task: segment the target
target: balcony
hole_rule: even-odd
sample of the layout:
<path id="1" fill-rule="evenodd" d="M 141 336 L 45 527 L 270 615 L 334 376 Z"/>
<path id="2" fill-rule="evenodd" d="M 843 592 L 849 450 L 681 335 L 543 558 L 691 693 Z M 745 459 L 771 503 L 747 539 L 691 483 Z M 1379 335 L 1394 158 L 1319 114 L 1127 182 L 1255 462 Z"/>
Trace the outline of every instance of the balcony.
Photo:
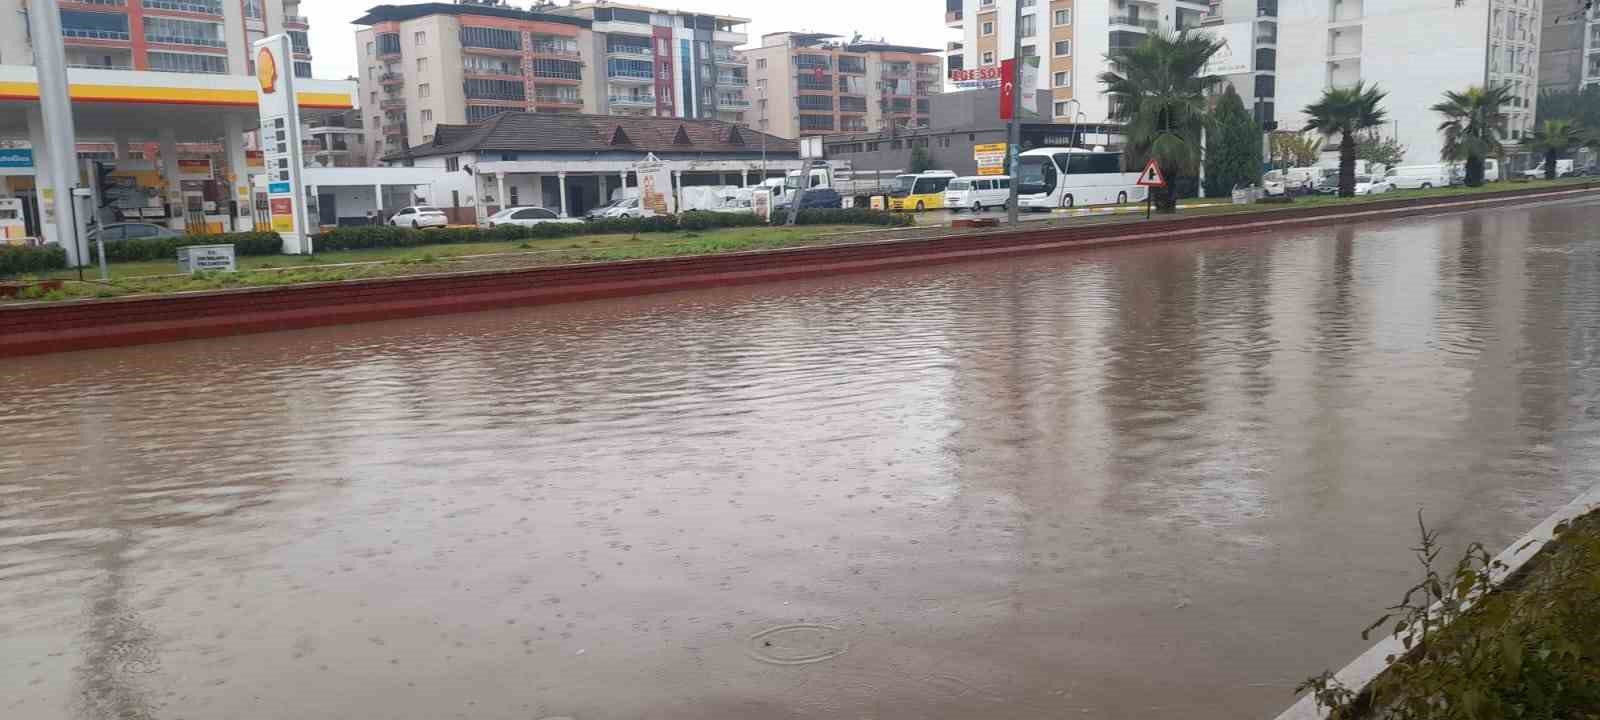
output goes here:
<path id="1" fill-rule="evenodd" d="M 719 63 L 730 63 L 737 62 L 738 56 L 732 49 L 721 47 L 715 47 L 712 55 L 714 60 Z"/>
<path id="2" fill-rule="evenodd" d="M 221 49 L 226 47 L 226 43 L 223 39 L 187 36 L 164 35 L 146 33 L 145 40 L 151 43 L 174 45 L 181 45 Z"/>
<path id="3" fill-rule="evenodd" d="M 746 76 L 740 75 L 729 74 L 725 75 L 718 75 L 716 82 L 717 85 L 736 87 L 744 87 L 748 85 L 748 80 Z"/>
<path id="4" fill-rule="evenodd" d="M 300 30 L 309 30 L 309 25 L 308 19 L 304 16 L 292 15 L 286 15 L 283 19 L 283 24 L 285 29 Z"/>
<path id="5" fill-rule="evenodd" d="M 607 45 L 606 51 L 608 56 L 635 59 L 653 60 L 654 56 L 653 49 L 648 45 L 637 45 L 612 43 Z"/>
<path id="6" fill-rule="evenodd" d="M 1277 28 L 1275 24 L 1267 23 L 1259 23 L 1256 29 L 1255 38 L 1255 44 L 1258 46 L 1275 46 L 1277 42 Z"/>
<path id="7" fill-rule="evenodd" d="M 713 35 L 713 41 L 720 44 L 739 45 L 745 45 L 748 41 L 748 34 L 743 32 L 716 30 Z"/>
<path id="8" fill-rule="evenodd" d="M 71 69 L 110 70 L 131 70 L 135 68 L 130 64 L 112 64 L 110 65 L 100 64 L 70 63 L 66 66 Z"/>
<path id="9" fill-rule="evenodd" d="M 751 105 L 749 100 L 741 98 L 720 97 L 717 101 L 717 106 L 719 110 L 725 110 L 736 111 L 749 109 Z"/>
<path id="10" fill-rule="evenodd" d="M 945 19 L 946 27 L 951 28 L 960 29 L 964 23 L 964 14 L 962 9 L 951 10 L 946 12 Z"/>
<path id="11" fill-rule="evenodd" d="M 656 104 L 656 100 L 654 96 L 649 94 L 631 94 L 627 95 L 613 95 L 609 97 L 609 101 L 610 105 L 618 107 L 644 107 L 653 108 Z"/>
<path id="12" fill-rule="evenodd" d="M 404 110 L 406 107 L 406 101 L 402 98 L 387 97 L 380 100 L 379 106 L 382 110 L 389 111 Z"/>
<path id="13" fill-rule="evenodd" d="M 126 7 L 127 0 L 62 0 L 62 5 L 84 5 Z"/>
<path id="14" fill-rule="evenodd" d="M 402 122 L 397 122 L 393 123 L 383 123 L 382 130 L 385 136 L 401 136 L 405 134 L 406 130 L 406 125 Z"/>
<path id="15" fill-rule="evenodd" d="M 1258 0 L 1257 5 L 1257 16 L 1265 18 L 1274 18 L 1278 17 L 1278 4 L 1277 0 Z"/>
<path id="16" fill-rule="evenodd" d="M 224 15 L 220 0 L 213 0 L 209 2 L 192 0 L 142 0 L 142 6 L 147 9 L 162 10 L 217 16 Z"/>
<path id="17" fill-rule="evenodd" d="M 581 97 L 575 94 L 568 95 L 558 94 L 536 93 L 532 102 L 537 106 L 581 107 L 582 103 Z"/>
<path id="18" fill-rule="evenodd" d="M 643 73 L 639 71 L 615 68 L 609 68 L 607 74 L 607 78 L 613 81 L 627 83 L 653 84 L 655 80 L 653 72 L 649 73 Z"/>
<path id="19" fill-rule="evenodd" d="M 116 31 L 86 28 L 69 27 L 63 26 L 62 33 L 65 42 L 76 40 L 109 41 L 130 41 L 130 34 L 125 31 Z"/>
<path id="20" fill-rule="evenodd" d="M 1114 30 L 1120 29 L 1138 32 L 1145 32 L 1156 31 L 1159 27 L 1157 21 L 1125 15 L 1114 15 L 1109 18 L 1109 25 Z"/>
<path id="21" fill-rule="evenodd" d="M 555 44 L 534 42 L 530 48 L 533 55 L 560 59 L 577 60 L 581 58 L 580 52 L 576 48 Z"/>
<path id="22" fill-rule="evenodd" d="M 387 87 L 398 85 L 402 85 L 406 82 L 403 74 L 390 72 L 382 74 L 379 79 L 380 85 Z"/>
<path id="23" fill-rule="evenodd" d="M 479 67 L 467 67 L 463 69 L 463 78 L 468 79 L 511 80 L 520 81 L 523 77 L 522 67 L 518 66 L 511 68 Z"/>

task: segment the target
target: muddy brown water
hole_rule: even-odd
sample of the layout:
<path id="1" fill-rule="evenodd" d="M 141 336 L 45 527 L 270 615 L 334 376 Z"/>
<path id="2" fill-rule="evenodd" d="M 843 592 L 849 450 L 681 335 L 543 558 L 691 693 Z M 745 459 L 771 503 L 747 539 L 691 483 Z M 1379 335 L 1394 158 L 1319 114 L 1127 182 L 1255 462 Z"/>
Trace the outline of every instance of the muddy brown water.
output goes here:
<path id="1" fill-rule="evenodd" d="M 6 361 L 0 378 L 0 718 L 74 718 L 1249 718 L 1275 715 L 1301 678 L 1346 661 L 1364 647 L 1357 631 L 1408 583 L 1417 509 L 1454 544 L 1477 538 L 1499 547 L 1600 479 L 1600 203 L 1579 201 L 1371 224 L 880 274 Z"/>

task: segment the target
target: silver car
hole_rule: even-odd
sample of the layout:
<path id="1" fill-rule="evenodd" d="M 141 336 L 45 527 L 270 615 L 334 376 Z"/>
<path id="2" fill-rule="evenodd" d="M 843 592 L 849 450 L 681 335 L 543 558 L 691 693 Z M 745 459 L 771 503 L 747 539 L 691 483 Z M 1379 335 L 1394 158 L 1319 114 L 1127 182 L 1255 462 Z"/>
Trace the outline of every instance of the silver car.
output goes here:
<path id="1" fill-rule="evenodd" d="M 178 237 L 184 236 L 185 233 L 162 226 L 150 223 L 111 223 L 90 231 L 89 236 L 90 242 L 102 241 L 108 243 L 112 243 L 132 239 Z"/>

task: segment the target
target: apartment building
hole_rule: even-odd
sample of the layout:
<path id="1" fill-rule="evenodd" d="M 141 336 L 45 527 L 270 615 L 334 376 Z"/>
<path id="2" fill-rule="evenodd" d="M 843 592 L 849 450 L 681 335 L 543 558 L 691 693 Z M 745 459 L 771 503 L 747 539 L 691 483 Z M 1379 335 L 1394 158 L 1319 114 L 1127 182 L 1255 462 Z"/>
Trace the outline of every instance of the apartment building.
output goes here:
<path id="1" fill-rule="evenodd" d="M 324 167 L 361 167 L 369 165 L 374 158 L 370 155 L 367 144 L 362 111 L 358 109 L 339 113 L 329 114 L 307 122 L 303 133 L 305 158 L 308 165 Z"/>
<path id="2" fill-rule="evenodd" d="M 1539 87 L 1541 91 L 1575 91 L 1587 86 L 1600 84 L 1600 4 L 1593 4 L 1588 0 L 1544 0 L 1539 60 Z"/>
<path id="3" fill-rule="evenodd" d="M 786 138 L 899 128 L 928 128 L 931 114 L 930 97 L 942 91 L 942 58 L 938 49 L 895 45 L 882 42 L 842 42 L 833 34 L 782 32 L 764 35 L 760 47 L 745 51 L 756 104 L 751 116 L 760 130 Z"/>
<path id="4" fill-rule="evenodd" d="M 294 47 L 294 69 L 296 77 L 311 77 L 311 57 L 307 35 L 309 28 L 306 18 L 299 14 L 300 0 L 61 0 L 59 4 L 67 63 L 76 67 L 192 73 L 246 75 L 254 73 L 251 43 L 268 35 L 289 33 Z M 29 8 L 29 0 L 0 0 L 0 16 L 9 20 L 0 24 L 0 64 L 33 65 L 25 18 Z"/>
<path id="5" fill-rule="evenodd" d="M 1261 40 L 1272 39 L 1276 48 L 1270 82 L 1264 85 L 1282 129 L 1303 128 L 1306 118 L 1299 110 L 1316 101 L 1327 87 L 1346 87 L 1359 82 L 1377 85 L 1389 93 L 1384 104 L 1391 122 L 1383 131 L 1408 146 L 1408 162 L 1438 162 L 1443 142 L 1437 130 L 1441 117 L 1430 109 L 1447 90 L 1463 90 L 1470 86 L 1501 85 L 1511 88 L 1512 100 L 1503 109 L 1507 117 L 1507 144 L 1518 143 L 1533 128 L 1539 81 L 1539 43 L 1543 0 L 1319 0 L 1300 2 L 1269 0 L 1223 0 L 1222 23 L 1258 22 L 1257 48 L 1267 47 Z"/>
<path id="6" fill-rule="evenodd" d="M 561 6 L 543 6 L 552 12 L 591 20 L 591 34 L 585 37 L 584 56 L 605 61 L 590 64 L 596 69 L 585 81 L 595 101 L 595 112 L 602 114 L 713 119 L 742 124 L 751 103 L 745 92 L 749 83 L 746 67 L 733 48 L 747 43 L 746 18 L 704 14 L 597 0 Z"/>
<path id="7" fill-rule="evenodd" d="M 1229 45 L 1226 52 L 1241 61 L 1229 64 L 1244 71 L 1224 76 L 1252 111 L 1256 122 L 1267 130 L 1281 130 L 1277 97 L 1277 80 L 1279 0 L 1210 0 L 1210 9 L 1202 21 L 1202 29 L 1226 41 Z"/>
<path id="8" fill-rule="evenodd" d="M 962 67 L 970 70 L 996 66 L 1013 56 L 1014 38 L 1021 34 L 1024 57 L 1039 57 L 1038 89 L 1050 91 L 1052 120 L 1065 122 L 1082 121 L 1099 123 L 1109 119 L 1111 107 L 1097 79 L 1107 67 L 1106 55 L 1115 50 L 1136 45 L 1153 32 L 1170 32 L 1198 28 L 1210 10 L 1209 0 L 1088 0 L 1003 0 L 947 0 L 945 18 L 947 26 L 961 31 Z M 1016 21 L 1017 3 L 1021 3 L 1022 21 Z"/>

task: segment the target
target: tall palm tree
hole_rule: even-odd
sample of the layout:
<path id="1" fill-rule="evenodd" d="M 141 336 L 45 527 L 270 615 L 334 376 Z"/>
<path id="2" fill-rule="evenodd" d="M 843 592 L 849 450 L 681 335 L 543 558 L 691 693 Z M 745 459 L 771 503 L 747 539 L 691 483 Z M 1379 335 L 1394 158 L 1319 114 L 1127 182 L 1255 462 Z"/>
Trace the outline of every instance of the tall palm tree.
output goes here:
<path id="1" fill-rule="evenodd" d="M 1445 100 L 1431 107 L 1445 118 L 1438 128 L 1445 136 L 1441 159 L 1451 161 L 1466 161 L 1466 185 L 1475 187 L 1484 183 L 1485 160 L 1504 151 L 1499 138 L 1504 131 L 1506 119 L 1500 108 L 1511 101 L 1508 87 L 1504 86 L 1486 88 L 1473 86 L 1462 92 L 1445 92 Z"/>
<path id="2" fill-rule="evenodd" d="M 1358 137 L 1362 132 L 1384 124 L 1387 119 L 1386 111 L 1380 105 L 1387 95 L 1376 86 L 1367 87 L 1363 81 L 1352 86 L 1326 89 L 1319 101 L 1308 106 L 1301 111 L 1310 118 L 1304 130 L 1320 132 L 1324 136 L 1340 135 L 1339 184 L 1339 197 L 1354 197 Z"/>
<path id="3" fill-rule="evenodd" d="M 1155 205 L 1163 213 L 1176 212 L 1177 178 L 1197 173 L 1201 160 L 1200 136 L 1207 110 L 1206 92 L 1223 80 L 1218 76 L 1203 76 L 1201 72 L 1205 64 L 1224 44 L 1208 34 L 1186 34 L 1180 35 L 1152 34 L 1139 45 L 1108 53 L 1111 69 L 1100 74 L 1099 79 L 1113 99 L 1113 119 L 1125 122 L 1129 163 L 1140 158 L 1156 159 L 1167 178 L 1167 187 L 1153 192 Z"/>
<path id="4" fill-rule="evenodd" d="M 1544 154 L 1545 179 L 1552 180 L 1556 178 L 1559 155 L 1568 153 L 1590 141 L 1579 124 L 1569 119 L 1548 119 L 1533 130 L 1528 139 L 1531 150 Z"/>

